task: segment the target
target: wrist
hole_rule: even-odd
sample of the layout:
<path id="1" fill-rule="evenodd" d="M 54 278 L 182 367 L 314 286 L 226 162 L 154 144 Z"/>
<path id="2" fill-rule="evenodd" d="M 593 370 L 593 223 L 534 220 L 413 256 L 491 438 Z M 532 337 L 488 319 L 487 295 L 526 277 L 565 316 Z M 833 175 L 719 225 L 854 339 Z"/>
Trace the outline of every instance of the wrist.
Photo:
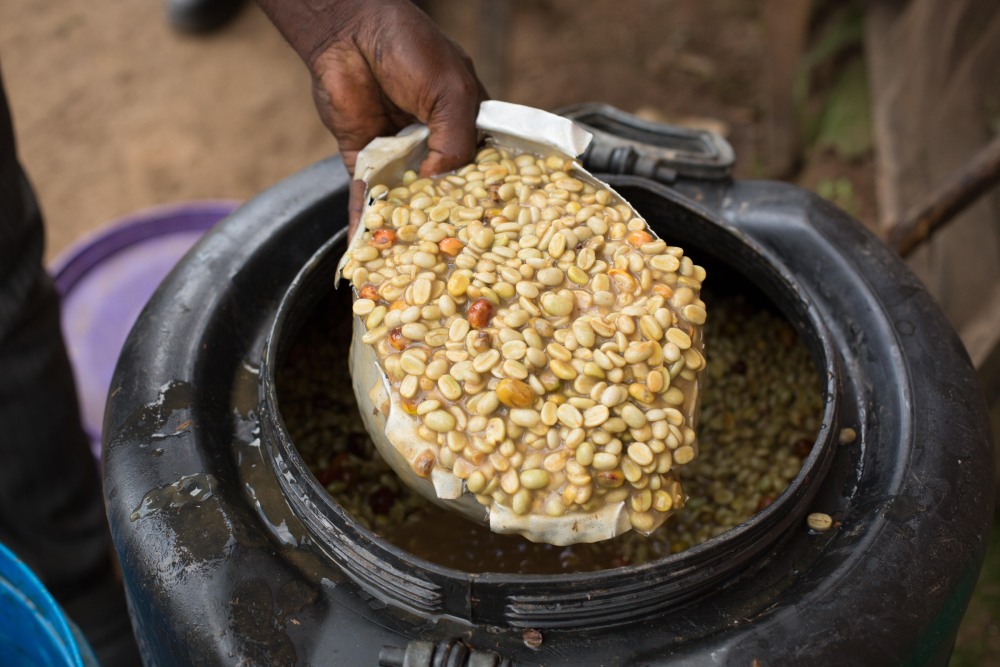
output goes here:
<path id="1" fill-rule="evenodd" d="M 297 54 L 312 69 L 319 56 L 334 44 L 346 40 L 356 40 L 364 36 L 369 17 L 382 6 L 395 3 L 397 0 L 255 0 Z"/>

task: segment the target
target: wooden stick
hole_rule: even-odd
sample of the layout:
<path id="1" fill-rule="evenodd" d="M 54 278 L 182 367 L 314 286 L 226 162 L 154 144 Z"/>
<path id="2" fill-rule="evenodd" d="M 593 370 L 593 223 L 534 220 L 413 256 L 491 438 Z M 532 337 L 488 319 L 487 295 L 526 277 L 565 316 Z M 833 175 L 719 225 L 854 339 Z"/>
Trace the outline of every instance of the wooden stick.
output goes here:
<path id="1" fill-rule="evenodd" d="M 904 258 L 946 224 L 982 194 L 1000 182 L 1000 135 L 977 153 L 969 163 L 917 206 L 913 208 L 896 224 L 890 227 L 886 236 L 887 244 Z"/>

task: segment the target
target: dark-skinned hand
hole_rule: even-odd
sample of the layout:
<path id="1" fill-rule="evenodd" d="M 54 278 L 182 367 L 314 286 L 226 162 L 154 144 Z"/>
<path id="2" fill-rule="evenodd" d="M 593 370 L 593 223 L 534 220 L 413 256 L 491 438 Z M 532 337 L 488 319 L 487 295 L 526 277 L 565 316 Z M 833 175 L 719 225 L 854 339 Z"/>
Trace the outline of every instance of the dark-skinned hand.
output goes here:
<path id="1" fill-rule="evenodd" d="M 310 70 L 313 81 L 313 97 L 321 119 L 337 140 L 345 165 L 353 177 L 358 152 L 376 137 L 391 135 L 417 121 L 427 124 L 430 132 L 428 143 L 429 154 L 419 168 L 421 177 L 455 169 L 473 160 L 477 141 L 475 122 L 480 102 L 488 97 L 464 51 L 444 35 L 423 12 L 407 0 L 257 0 Z M 350 235 L 358 224 L 363 203 L 364 182 L 353 179 L 350 192 Z"/>

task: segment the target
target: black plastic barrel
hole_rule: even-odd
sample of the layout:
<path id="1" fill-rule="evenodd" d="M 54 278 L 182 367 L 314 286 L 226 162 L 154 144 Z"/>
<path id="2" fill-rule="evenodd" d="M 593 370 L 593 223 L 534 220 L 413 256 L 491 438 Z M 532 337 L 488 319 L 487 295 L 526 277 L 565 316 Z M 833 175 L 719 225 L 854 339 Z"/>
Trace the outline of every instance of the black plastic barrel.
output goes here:
<path id="1" fill-rule="evenodd" d="M 344 246 L 348 181 L 339 159 L 329 159 L 295 175 L 252 200 L 208 234 L 167 278 L 143 313 L 126 344 L 114 377 L 105 424 L 105 478 L 109 515 L 137 631 L 149 665 L 307 664 L 365 665 L 800 664 L 945 664 L 981 565 L 992 512 L 992 454 L 986 410 L 963 346 L 923 287 L 901 262 L 858 223 L 813 194 L 783 183 L 678 178 L 671 186 L 637 176 L 605 176 L 666 238 L 716 266 L 736 285 L 752 285 L 768 296 L 796 328 L 824 376 L 824 423 L 799 476 L 777 501 L 744 524 L 695 548 L 642 565 L 563 575 L 520 575 L 459 571 L 424 561 L 369 532 L 331 498 L 306 468 L 283 424 L 273 375 L 298 327 L 322 299 L 333 299 L 349 318 L 347 294 L 330 296 L 333 264 Z M 836 527 L 820 534 L 807 528 L 805 514 L 817 510 L 832 514 Z"/>

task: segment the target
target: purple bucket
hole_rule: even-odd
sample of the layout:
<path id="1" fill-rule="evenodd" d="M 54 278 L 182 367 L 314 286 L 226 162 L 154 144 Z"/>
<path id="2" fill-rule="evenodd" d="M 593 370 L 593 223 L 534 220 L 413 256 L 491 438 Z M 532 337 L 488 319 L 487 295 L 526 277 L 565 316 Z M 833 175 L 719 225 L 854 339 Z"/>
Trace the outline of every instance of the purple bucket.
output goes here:
<path id="1" fill-rule="evenodd" d="M 62 299 L 62 326 L 76 381 L 84 427 L 96 457 L 100 456 L 103 415 L 112 376 L 122 345 L 141 311 L 164 277 L 209 228 L 235 210 L 239 203 L 229 201 L 210 201 L 179 204 L 147 209 L 113 222 L 107 227 L 77 242 L 52 263 L 50 270 Z"/>

